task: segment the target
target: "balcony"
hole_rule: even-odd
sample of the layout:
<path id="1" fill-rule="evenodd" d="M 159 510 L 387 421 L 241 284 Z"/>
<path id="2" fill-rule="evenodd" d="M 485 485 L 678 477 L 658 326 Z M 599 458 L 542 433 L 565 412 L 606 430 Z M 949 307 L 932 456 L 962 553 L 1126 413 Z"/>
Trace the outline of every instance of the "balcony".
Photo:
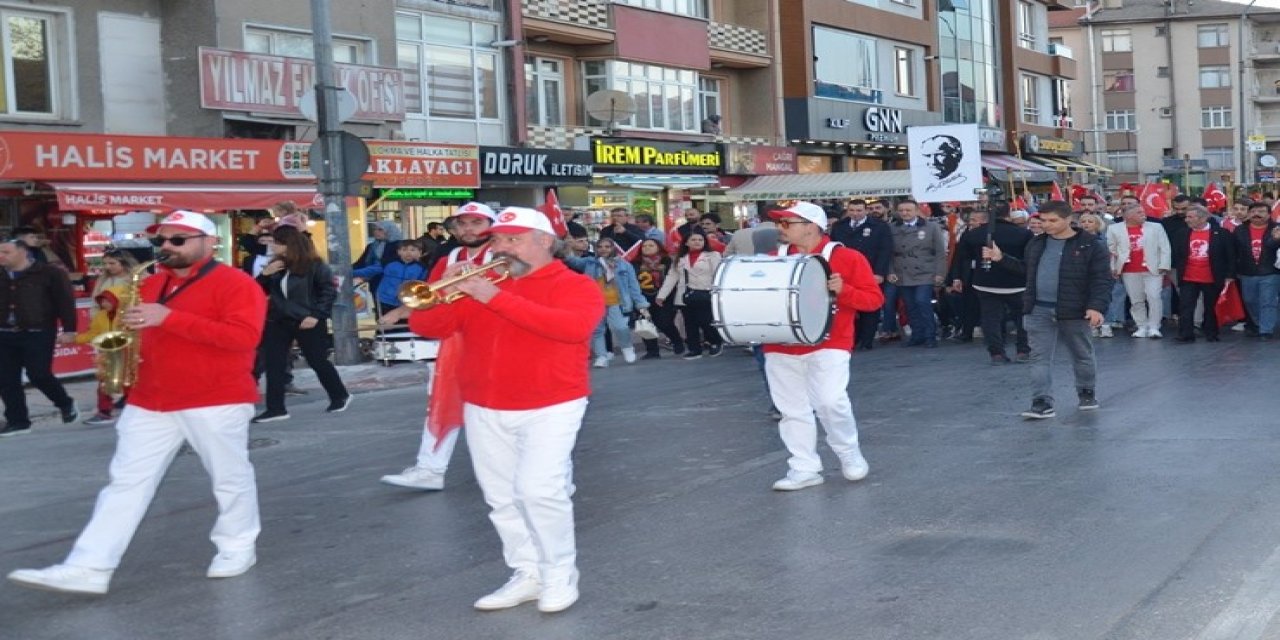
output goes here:
<path id="1" fill-rule="evenodd" d="M 522 14 L 524 18 L 525 37 L 574 45 L 608 44 L 615 40 L 611 25 L 608 0 L 522 0 Z"/>
<path id="2" fill-rule="evenodd" d="M 748 27 L 711 21 L 708 25 L 708 41 L 712 61 L 727 67 L 744 68 L 761 68 L 769 66 L 771 61 L 765 32 Z"/>
<path id="3" fill-rule="evenodd" d="M 1060 43 L 1051 43 L 1049 46 L 1049 54 L 1052 56 L 1059 56 L 1068 59 L 1074 60 L 1073 50 L 1069 47 Z"/>
<path id="4" fill-rule="evenodd" d="M 1262 40 L 1254 42 L 1251 48 L 1251 56 L 1255 64 L 1262 65 L 1280 63 L 1280 41 L 1268 40 Z"/>

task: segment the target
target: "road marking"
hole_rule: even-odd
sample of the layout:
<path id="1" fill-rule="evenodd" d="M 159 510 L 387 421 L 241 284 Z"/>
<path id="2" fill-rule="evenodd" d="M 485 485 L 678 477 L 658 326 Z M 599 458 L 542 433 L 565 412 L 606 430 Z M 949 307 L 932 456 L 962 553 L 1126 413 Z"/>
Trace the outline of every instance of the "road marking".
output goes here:
<path id="1" fill-rule="evenodd" d="M 1227 606 L 1196 636 L 1197 640 L 1261 640 L 1270 622 L 1280 610 L 1280 547 L 1277 547 L 1262 565 L 1247 576 Z"/>

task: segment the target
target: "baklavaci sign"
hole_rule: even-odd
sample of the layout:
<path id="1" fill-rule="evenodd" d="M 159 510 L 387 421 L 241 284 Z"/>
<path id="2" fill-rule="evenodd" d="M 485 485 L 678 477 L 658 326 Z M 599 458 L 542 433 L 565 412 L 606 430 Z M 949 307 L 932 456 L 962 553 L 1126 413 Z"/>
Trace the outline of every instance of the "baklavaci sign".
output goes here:
<path id="1" fill-rule="evenodd" d="M 592 153 L 596 169 L 654 172 L 703 173 L 719 173 L 722 163 L 722 153 L 715 143 L 697 143 L 611 138 L 592 138 Z"/>
<path id="2" fill-rule="evenodd" d="M 592 156 L 590 152 L 543 149 L 533 149 L 509 147 L 480 147 L 481 163 L 481 179 L 485 182 L 504 182 L 550 184 L 590 183 L 593 173 Z"/>

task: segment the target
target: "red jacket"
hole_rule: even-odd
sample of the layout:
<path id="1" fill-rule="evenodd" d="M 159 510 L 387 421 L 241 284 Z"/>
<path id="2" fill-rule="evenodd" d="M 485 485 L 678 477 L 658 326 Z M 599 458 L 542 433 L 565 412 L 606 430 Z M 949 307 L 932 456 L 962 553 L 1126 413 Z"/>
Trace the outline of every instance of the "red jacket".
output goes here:
<path id="1" fill-rule="evenodd" d="M 174 411 L 231 404 L 252 403 L 258 400 L 257 385 L 253 375 L 254 363 L 266 316 L 266 297 L 252 277 L 237 269 L 219 264 L 204 277 L 178 292 L 165 304 L 171 311 L 160 326 L 142 330 L 140 334 L 141 354 L 137 383 L 129 392 L 129 403 L 153 411 Z M 171 292 L 197 273 L 201 265 L 194 265 L 184 280 L 163 265 L 141 285 L 141 299 L 146 302 L 157 302 L 163 289 Z"/>
<path id="2" fill-rule="evenodd" d="M 585 397 L 590 393 L 588 370 L 589 340 L 604 314 L 603 295 L 595 282 L 555 261 L 521 278 L 510 278 L 498 284 L 500 292 L 485 305 L 469 298 L 412 313 L 409 327 L 421 336 L 441 338 L 460 331 L 464 354 L 459 375 L 464 402 L 495 410 L 525 410 L 541 408 Z"/>
<path id="3" fill-rule="evenodd" d="M 829 263 L 833 274 L 840 274 L 843 279 L 843 287 L 835 299 L 836 312 L 828 339 L 814 346 L 796 345 L 763 345 L 764 352 L 800 355 L 814 352 L 820 349 L 835 349 L 847 351 L 852 349 L 854 337 L 854 314 L 859 311 L 870 312 L 879 309 L 884 303 L 883 293 L 875 280 L 873 271 L 867 260 L 860 252 L 838 245 L 831 254 Z M 819 255 L 830 240 L 824 236 L 822 242 L 810 253 Z M 789 254 L 800 253 L 798 247 L 791 244 Z"/>

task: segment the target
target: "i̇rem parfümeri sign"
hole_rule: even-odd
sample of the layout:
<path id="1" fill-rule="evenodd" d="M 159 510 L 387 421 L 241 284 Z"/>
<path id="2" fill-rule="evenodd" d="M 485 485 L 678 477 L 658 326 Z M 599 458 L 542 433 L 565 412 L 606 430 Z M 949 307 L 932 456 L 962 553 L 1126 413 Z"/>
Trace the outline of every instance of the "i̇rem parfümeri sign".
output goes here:
<path id="1" fill-rule="evenodd" d="M 719 172 L 722 162 L 722 155 L 718 147 L 711 143 L 692 143 L 630 140 L 610 138 L 594 138 L 592 142 L 593 159 L 597 168 L 639 170 L 643 171 L 711 173 Z"/>

